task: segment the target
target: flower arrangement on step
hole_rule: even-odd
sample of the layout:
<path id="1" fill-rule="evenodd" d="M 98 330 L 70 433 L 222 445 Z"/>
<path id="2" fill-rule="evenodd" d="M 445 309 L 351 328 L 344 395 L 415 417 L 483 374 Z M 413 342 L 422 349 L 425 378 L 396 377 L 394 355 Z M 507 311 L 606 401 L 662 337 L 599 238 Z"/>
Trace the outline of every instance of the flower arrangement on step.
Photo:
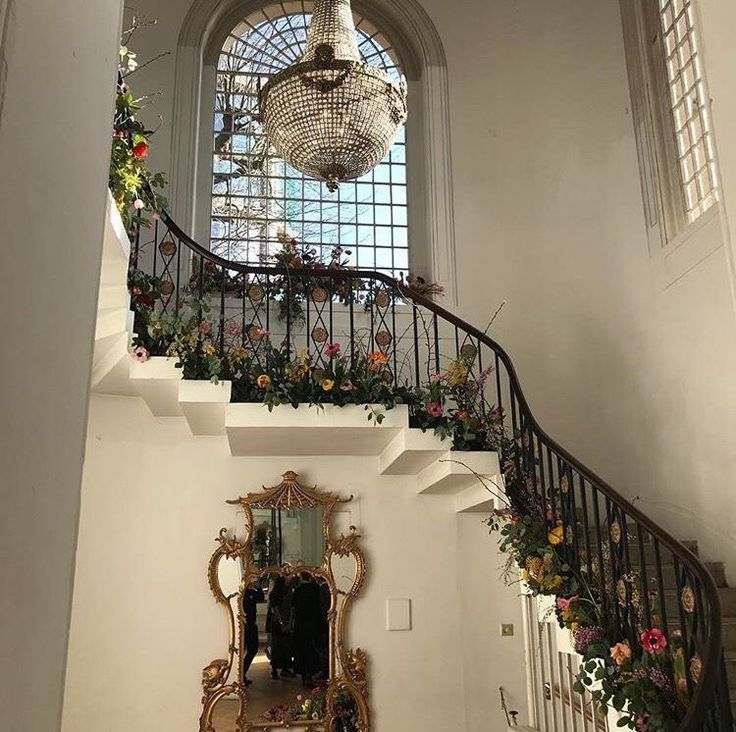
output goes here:
<path id="1" fill-rule="evenodd" d="M 687 708 L 689 691 L 682 636 L 677 630 L 667 638 L 653 615 L 651 628 L 646 622 L 638 590 L 642 582 L 637 570 L 620 579 L 615 593 L 610 582 L 603 586 L 599 568 L 594 564 L 593 576 L 589 576 L 583 549 L 575 556 L 575 533 L 581 529 L 574 520 L 566 529 L 559 501 L 544 501 L 537 490 L 536 477 L 523 469 L 523 437 L 505 445 L 511 450 L 504 465 L 505 496 L 489 487 L 504 506 L 493 511 L 487 522 L 492 532 L 499 532 L 501 550 L 507 554 L 506 580 L 511 583 L 519 574 L 531 594 L 555 597 L 555 613 L 560 626 L 570 631 L 574 647 L 583 659 L 574 687 L 579 694 L 588 689 L 605 714 L 606 707 L 612 707 L 622 714 L 619 725 L 640 732 L 668 732 L 676 730 Z M 618 615 L 626 617 L 626 624 L 615 623 L 612 616 L 604 611 L 602 593 L 617 597 Z M 698 684 L 699 674 L 697 661 L 690 670 L 692 685 Z M 627 636 L 622 633 L 621 626 L 631 628 Z"/>
<path id="2" fill-rule="evenodd" d="M 146 25 L 154 24 L 155 20 L 147 23 L 134 14 L 130 27 L 124 32 L 121 40 L 109 175 L 109 187 L 127 230 L 133 236 L 136 226 L 149 226 L 151 219 L 167 206 L 166 200 L 158 191 L 166 185 L 166 177 L 161 173 L 151 173 L 147 164 L 151 138 L 155 131 L 147 128 L 136 116 L 149 97 L 134 97 L 127 80 L 140 67 L 135 53 L 128 48 L 134 33 Z"/>
<path id="3" fill-rule="evenodd" d="M 497 450 L 507 438 L 503 429 L 504 413 L 485 404 L 483 390 L 491 370 L 473 374 L 474 349 L 465 348 L 439 372 L 429 373 L 425 385 L 411 385 L 400 376 L 407 364 L 408 355 L 395 364 L 392 353 L 372 343 L 369 332 L 356 332 L 352 342 L 328 341 L 310 350 L 280 338 L 273 339 L 270 331 L 253 323 L 246 327 L 237 319 L 225 320 L 222 325 L 210 318 L 209 297 L 197 298 L 190 292 L 180 294 L 178 310 L 154 308 L 162 289 L 162 280 L 133 270 L 128 281 L 136 315 L 132 357 L 142 362 L 153 356 L 174 357 L 186 379 L 218 381 L 224 379 L 232 381 L 233 401 L 263 403 L 271 409 L 279 405 L 365 405 L 369 418 L 381 423 L 385 413 L 370 407 L 378 404 L 386 411 L 398 404 L 408 404 L 412 426 L 435 432 L 442 440 L 449 439 L 457 450 Z"/>

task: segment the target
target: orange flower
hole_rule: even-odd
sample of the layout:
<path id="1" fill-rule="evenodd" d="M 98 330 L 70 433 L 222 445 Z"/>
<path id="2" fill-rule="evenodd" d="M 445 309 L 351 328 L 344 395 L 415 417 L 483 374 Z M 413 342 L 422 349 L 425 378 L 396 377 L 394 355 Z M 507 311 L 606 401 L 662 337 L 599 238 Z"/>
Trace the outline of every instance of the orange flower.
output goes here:
<path id="1" fill-rule="evenodd" d="M 261 389 L 266 389 L 270 385 L 271 381 L 270 377 L 265 374 L 261 374 L 256 381 L 257 386 Z"/>
<path id="2" fill-rule="evenodd" d="M 619 667 L 631 660 L 632 656 L 632 650 L 627 640 L 616 644 L 610 649 L 610 655 L 613 660 Z"/>
<path id="3" fill-rule="evenodd" d="M 379 351 L 375 351 L 368 354 L 369 368 L 371 371 L 376 372 L 380 370 L 384 366 L 388 364 L 388 356 Z"/>

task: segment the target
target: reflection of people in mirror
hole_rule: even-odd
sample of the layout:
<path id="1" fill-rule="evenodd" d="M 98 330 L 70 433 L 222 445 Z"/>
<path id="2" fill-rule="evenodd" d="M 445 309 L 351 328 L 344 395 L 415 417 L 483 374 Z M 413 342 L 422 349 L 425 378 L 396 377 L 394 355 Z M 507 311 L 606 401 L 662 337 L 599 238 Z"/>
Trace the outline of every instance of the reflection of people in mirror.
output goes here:
<path id="1" fill-rule="evenodd" d="M 264 567 L 271 563 L 273 559 L 272 555 L 272 528 L 270 523 L 264 520 L 260 524 L 256 526 L 254 531 L 253 548 L 253 555 L 257 565 L 260 567 Z"/>
<path id="2" fill-rule="evenodd" d="M 283 575 L 274 575 L 269 591 L 268 600 L 267 631 L 270 635 L 271 659 L 271 678 L 276 679 L 283 677 L 295 676 L 292 670 L 292 644 L 292 626 L 293 622 L 292 603 L 292 589 L 287 583 Z"/>
<path id="3" fill-rule="evenodd" d="M 243 668 L 242 672 L 244 685 L 248 686 L 251 682 L 247 678 L 247 673 L 259 649 L 259 638 L 257 622 L 257 604 L 265 601 L 264 591 L 255 582 L 251 582 L 245 590 L 243 594 L 243 607 L 245 623 L 245 631 L 244 635 L 245 645 L 245 652 L 243 660 Z"/>
<path id="4" fill-rule="evenodd" d="M 299 584 L 294 591 L 292 602 L 294 625 L 293 635 L 295 659 L 297 669 L 300 674 L 304 685 L 309 687 L 313 682 L 313 677 L 319 669 L 319 649 L 322 621 L 320 590 L 312 575 L 308 572 L 301 572 L 299 576 Z"/>

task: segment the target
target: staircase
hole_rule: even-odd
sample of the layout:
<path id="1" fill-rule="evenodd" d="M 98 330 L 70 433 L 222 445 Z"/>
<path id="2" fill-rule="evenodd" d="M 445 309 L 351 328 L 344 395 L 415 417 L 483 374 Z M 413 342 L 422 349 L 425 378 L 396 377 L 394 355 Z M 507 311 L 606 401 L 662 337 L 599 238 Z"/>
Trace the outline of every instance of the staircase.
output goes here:
<path id="1" fill-rule="evenodd" d="M 352 360 L 355 343 L 361 342 L 384 359 L 389 383 L 421 387 L 436 373 L 460 363 L 477 386 L 478 397 L 472 408 L 485 431 L 486 448 L 453 450 L 451 440 L 439 440 L 418 405 L 399 404 L 386 412 L 379 403 L 371 407 L 384 415 L 382 421 L 369 420 L 365 405 L 278 406 L 270 412 L 263 404 L 238 400 L 235 380 L 184 379 L 173 358 L 155 355 L 141 364 L 128 354 L 134 323 L 125 286 L 130 246 L 112 205 L 106 230 L 91 388 L 97 393 L 141 397 L 155 417 L 186 420 L 192 434 L 224 441 L 231 455 L 361 455 L 374 457 L 380 475 L 405 475 L 420 496 L 452 495 L 456 512 L 488 512 L 493 506 L 492 494 L 477 481 L 477 473 L 511 492 L 526 491 L 542 505 L 556 507 L 549 529 L 561 522 L 565 542 L 560 549 L 571 567 L 585 568 L 606 589 L 601 594 L 605 614 L 620 625 L 622 637 L 638 638 L 637 627 L 663 626 L 682 633 L 688 668 L 695 668 L 688 683 L 691 702 L 677 730 L 724 732 L 733 729 L 730 697 L 736 697 L 736 588 L 728 588 L 723 563 L 700 563 L 696 542 L 678 542 L 555 442 L 537 425 L 507 353 L 485 334 L 384 274 L 366 271 L 305 270 L 247 266 L 219 258 L 191 240 L 166 213 L 155 225 L 151 241 L 143 245 L 139 231 L 132 246 L 135 262 L 166 285 L 154 306 L 157 312 L 178 313 L 180 292 L 189 291 L 213 304 L 211 341 L 224 364 L 234 349 L 247 347 L 255 364 L 263 357 L 256 330 L 271 332 L 296 352 L 299 346 L 310 348 L 317 364 L 332 365 L 325 344 L 339 340 L 348 345 Z M 286 323 L 275 320 L 282 296 L 290 297 L 293 283 L 302 283 L 303 321 L 294 321 L 287 307 Z M 500 418 L 503 429 L 498 452 L 489 448 L 489 432 Z M 634 608 L 631 582 L 637 583 L 638 599 Z M 416 424 L 419 417 L 424 419 L 425 432 Z"/>

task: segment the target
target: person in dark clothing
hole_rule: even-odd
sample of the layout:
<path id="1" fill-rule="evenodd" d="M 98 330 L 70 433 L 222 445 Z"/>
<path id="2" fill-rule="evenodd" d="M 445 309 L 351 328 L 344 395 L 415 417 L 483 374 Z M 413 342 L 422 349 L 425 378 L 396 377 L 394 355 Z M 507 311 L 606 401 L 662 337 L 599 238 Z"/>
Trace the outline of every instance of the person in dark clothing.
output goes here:
<path id="1" fill-rule="evenodd" d="M 313 676 L 318 669 L 319 663 L 319 640 L 321 624 L 321 612 L 320 591 L 312 575 L 307 572 L 301 572 L 299 585 L 294 591 L 292 599 L 292 606 L 294 623 L 293 630 L 293 636 L 295 660 L 305 686 L 310 686 L 313 681 Z"/>
<path id="2" fill-rule="evenodd" d="M 246 588 L 243 594 L 244 626 L 244 636 L 245 652 L 243 660 L 243 667 L 242 672 L 244 685 L 248 686 L 251 682 L 247 678 L 247 673 L 259 649 L 259 635 L 256 617 L 257 617 L 257 604 L 265 601 L 264 591 L 254 582 Z"/>
<path id="3" fill-rule="evenodd" d="M 270 619 L 271 647 L 271 664 L 272 670 L 271 675 L 273 679 L 279 679 L 279 670 L 283 676 L 294 676 L 291 671 L 292 621 L 292 593 L 283 575 L 276 575 L 268 597 L 268 611 Z"/>

